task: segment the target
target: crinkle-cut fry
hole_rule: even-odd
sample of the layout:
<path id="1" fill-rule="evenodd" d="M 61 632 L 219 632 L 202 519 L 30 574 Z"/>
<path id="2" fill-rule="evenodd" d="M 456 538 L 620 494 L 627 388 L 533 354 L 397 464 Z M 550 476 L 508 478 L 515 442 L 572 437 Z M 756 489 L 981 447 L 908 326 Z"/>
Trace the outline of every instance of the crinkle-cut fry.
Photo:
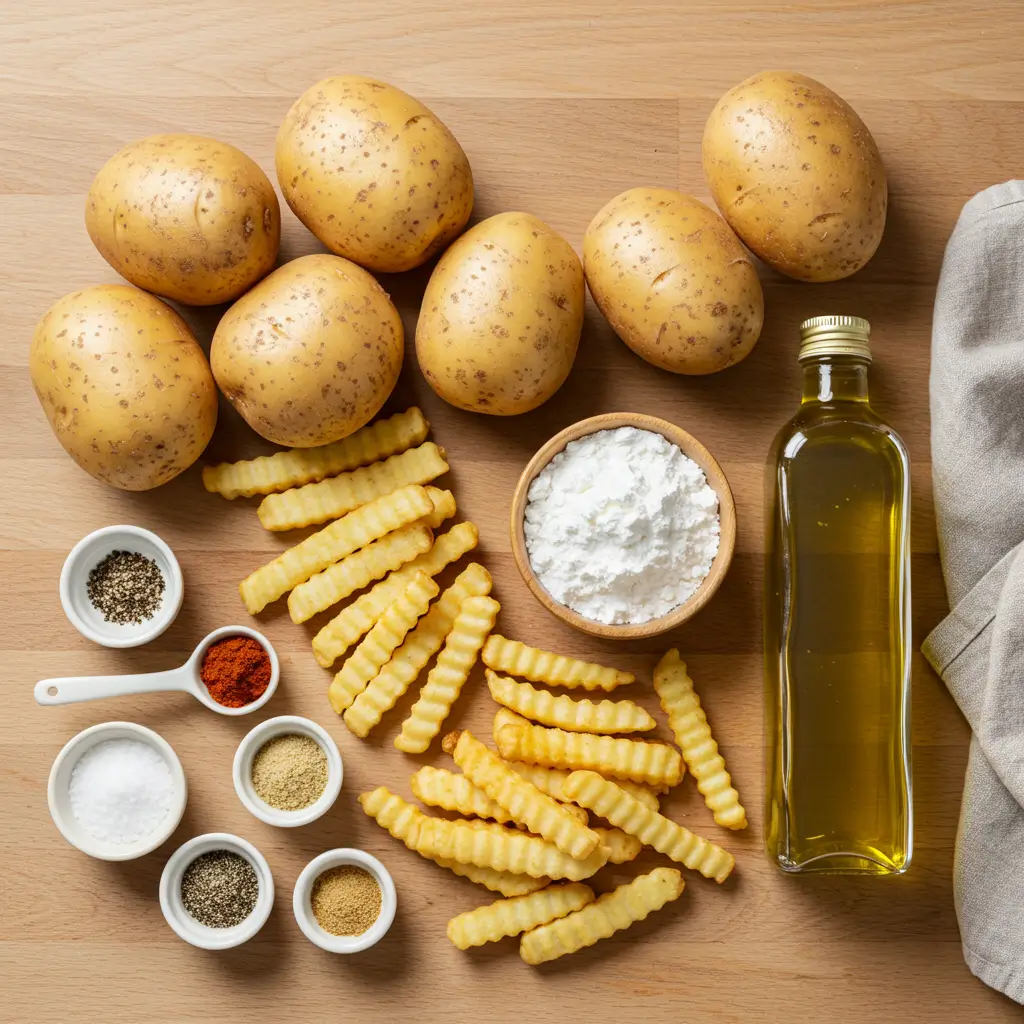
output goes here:
<path id="1" fill-rule="evenodd" d="M 553 885 L 530 895 L 496 901 L 490 904 L 459 915 L 449 921 L 447 928 L 448 939 L 458 948 L 463 950 L 519 934 L 583 908 L 596 897 L 590 887 L 580 883 L 570 883 L 565 885 Z"/>
<path id="2" fill-rule="evenodd" d="M 578 911 L 527 932 L 521 939 L 520 952 L 523 960 L 532 965 L 540 964 L 583 949 L 639 921 L 680 896 L 686 883 L 677 869 L 662 867 L 640 876 L 608 893 Z"/>
<path id="3" fill-rule="evenodd" d="M 511 814 L 514 821 L 523 825 L 535 834 L 553 843 L 572 858 L 583 859 L 599 847 L 598 835 L 569 814 L 565 806 L 553 800 L 511 769 L 495 753 L 465 730 L 445 737 L 443 746 L 470 781 Z"/>
<path id="4" fill-rule="evenodd" d="M 436 538 L 431 548 L 391 574 L 345 608 L 319 631 L 313 639 L 313 650 L 318 662 L 324 667 L 329 667 L 371 628 L 386 608 L 401 592 L 415 573 L 421 571 L 436 577 L 447 565 L 456 561 L 477 545 L 479 536 L 476 526 L 468 521 L 454 526 L 446 533 Z"/>
<path id="5" fill-rule="evenodd" d="M 592 828 L 599 836 L 601 845 L 610 852 L 608 863 L 616 865 L 632 861 L 639 855 L 643 847 L 642 842 L 636 837 L 618 828 L 607 828 L 598 826 Z"/>
<path id="6" fill-rule="evenodd" d="M 569 770 L 552 768 L 510 761 L 507 765 L 554 799 L 563 802 L 571 802 L 568 796 L 564 793 L 563 784 L 573 772 Z M 660 805 L 657 794 L 647 786 L 622 779 L 615 781 L 619 786 L 650 809 L 657 811 Z"/>
<path id="7" fill-rule="evenodd" d="M 230 499 L 287 490 L 387 458 L 422 443 L 429 433 L 429 424 L 418 407 L 413 408 L 367 425 L 341 441 L 313 448 L 292 449 L 253 459 L 204 467 L 202 477 L 206 490 Z"/>
<path id="8" fill-rule="evenodd" d="M 451 490 L 445 490 L 432 486 L 424 487 L 434 506 L 432 512 L 419 521 L 422 525 L 426 525 L 433 530 L 438 529 L 447 519 L 451 518 L 456 514 L 457 508 L 455 497 Z"/>
<path id="9" fill-rule="evenodd" d="M 664 816 L 645 807 L 615 784 L 590 771 L 573 772 L 563 787 L 574 800 L 663 854 L 706 877 L 722 884 L 735 868 L 735 859 L 727 851 Z"/>
<path id="10" fill-rule="evenodd" d="M 428 609 L 430 601 L 437 595 L 439 588 L 436 582 L 424 573 L 418 573 L 408 584 L 403 592 L 387 609 L 334 678 L 328 692 L 332 707 L 339 714 L 351 710 L 351 706 Z"/>
<path id="11" fill-rule="evenodd" d="M 533 648 L 520 642 L 507 639 L 499 635 L 492 635 L 484 648 L 483 659 L 486 666 L 500 672 L 553 686 L 609 691 L 621 685 L 629 684 L 635 681 L 634 674 Z"/>
<path id="12" fill-rule="evenodd" d="M 498 703 L 535 722 L 568 730 L 600 734 L 612 734 L 645 731 L 655 728 L 657 723 L 647 711 L 632 701 L 617 701 L 603 700 L 598 703 L 587 700 L 576 700 L 566 695 L 556 696 L 547 691 L 539 690 L 527 683 L 521 683 L 486 669 L 486 677 L 492 698 Z"/>
<path id="13" fill-rule="evenodd" d="M 238 586 L 241 596 L 251 614 L 256 614 L 266 606 L 340 560 L 395 531 L 407 527 L 433 512 L 434 504 L 426 490 L 418 485 L 412 485 L 367 504 L 306 538 L 251 574 Z"/>
<path id="14" fill-rule="evenodd" d="M 687 766 L 717 824 L 730 829 L 744 829 L 747 825 L 745 812 L 717 744 L 712 735 L 706 716 L 685 665 L 676 649 L 672 649 L 661 658 L 654 672 L 654 687 Z"/>
<path id="15" fill-rule="evenodd" d="M 345 722 L 354 733 L 364 736 L 406 691 L 432 657 L 442 646 L 464 601 L 469 597 L 487 596 L 492 584 L 490 573 L 478 563 L 470 563 L 435 603 L 393 654 L 390 660 L 380 668 L 367 689 L 372 691 L 350 717 L 346 715 Z"/>
<path id="16" fill-rule="evenodd" d="M 493 627 L 500 609 L 500 603 L 489 597 L 471 597 L 463 602 L 442 650 L 407 718 L 403 723 L 401 733 L 394 740 L 395 748 L 408 753 L 421 753 L 427 750 L 432 740 L 436 736 L 467 681 L 486 638 Z"/>
<path id="17" fill-rule="evenodd" d="M 506 897 L 522 896 L 539 890 L 550 884 L 551 879 L 543 878 L 536 879 L 526 875 L 519 875 L 494 870 L 443 858 L 427 858 L 458 875 L 483 886 Z"/>
<path id="18" fill-rule="evenodd" d="M 448 466 L 442 449 L 432 442 L 426 443 L 376 463 L 314 483 L 265 497 L 258 507 L 259 520 L 267 530 L 280 531 L 304 527 L 336 518 L 398 489 L 412 484 L 423 485 L 447 472 Z"/>
<path id="19" fill-rule="evenodd" d="M 365 812 L 411 849 L 431 859 L 453 860 L 518 875 L 526 874 L 532 877 L 564 878 L 577 881 L 590 877 L 607 861 L 608 851 L 601 847 L 583 861 L 571 858 L 543 839 L 501 826 L 483 822 L 473 823 L 428 817 L 381 786 L 376 790 L 360 795 L 359 800 Z"/>
<path id="20" fill-rule="evenodd" d="M 430 766 L 423 766 L 410 777 L 411 788 L 414 795 L 423 803 L 467 816 L 493 819 L 500 823 L 507 823 L 513 820 L 510 814 L 471 782 L 466 776 Z"/>
<path id="21" fill-rule="evenodd" d="M 622 778 L 649 785 L 677 785 L 683 774 L 682 757 L 677 749 L 667 744 L 631 739 L 570 732 L 558 729 L 516 722 L 500 725 L 496 716 L 495 726 L 497 747 L 501 756 L 507 760 L 566 769 L 587 769 L 616 778 Z"/>
<path id="22" fill-rule="evenodd" d="M 392 571 L 399 568 L 429 550 L 433 542 L 433 532 L 423 524 L 412 524 L 396 530 L 343 558 L 294 588 L 287 603 L 292 622 L 301 623 Z"/>

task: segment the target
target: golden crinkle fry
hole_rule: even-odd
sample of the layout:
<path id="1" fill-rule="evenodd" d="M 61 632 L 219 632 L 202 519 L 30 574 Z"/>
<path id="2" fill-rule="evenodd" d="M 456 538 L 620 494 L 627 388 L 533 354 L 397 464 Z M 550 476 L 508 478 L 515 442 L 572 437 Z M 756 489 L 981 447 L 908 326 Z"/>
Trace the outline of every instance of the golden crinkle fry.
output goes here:
<path id="1" fill-rule="evenodd" d="M 521 940 L 520 953 L 525 962 L 535 965 L 581 950 L 645 918 L 682 894 L 685 884 L 680 871 L 670 868 L 658 868 L 602 896 L 582 909 L 526 933 Z"/>
<path id="2" fill-rule="evenodd" d="M 617 701 L 603 700 L 596 704 L 589 700 L 575 700 L 566 695 L 556 696 L 550 693 L 499 675 L 488 668 L 486 676 L 492 698 L 498 703 L 535 722 L 568 730 L 600 734 L 611 734 L 644 731 L 654 729 L 657 723 L 647 711 L 632 701 Z"/>
<path id="3" fill-rule="evenodd" d="M 471 782 L 466 776 L 430 766 L 424 766 L 411 776 L 410 782 L 413 794 L 423 803 L 467 816 L 493 819 L 502 824 L 513 820 L 510 814 Z"/>
<path id="4" fill-rule="evenodd" d="M 718 825 L 732 829 L 744 829 L 747 824 L 745 812 L 710 729 L 706 716 L 685 665 L 676 649 L 671 649 L 659 662 L 654 673 L 654 686 L 688 768 Z"/>
<path id="5" fill-rule="evenodd" d="M 345 608 L 319 631 L 313 639 L 313 650 L 318 662 L 324 667 L 328 667 L 373 626 L 384 610 L 401 592 L 415 573 L 421 571 L 436 577 L 447 565 L 456 561 L 478 544 L 478 532 L 476 526 L 468 521 L 454 526 L 444 535 L 437 537 L 429 550 L 390 575 Z"/>
<path id="6" fill-rule="evenodd" d="M 602 846 L 609 851 L 608 863 L 615 865 L 629 862 L 635 859 L 641 852 L 643 845 L 639 839 L 618 828 L 606 828 L 598 826 L 592 828 L 598 835 Z"/>
<path id="7" fill-rule="evenodd" d="M 428 858 L 440 866 L 506 897 L 512 897 L 524 895 L 540 890 L 549 884 L 551 880 L 546 878 L 533 878 L 527 875 L 519 875 L 476 866 L 442 858 Z"/>
<path id="8" fill-rule="evenodd" d="M 645 807 L 615 784 L 590 771 L 573 772 L 563 787 L 574 800 L 663 854 L 721 884 L 732 872 L 736 864 L 733 856 L 723 849 L 660 814 Z"/>
<path id="9" fill-rule="evenodd" d="M 463 604 L 468 598 L 486 596 L 491 587 L 491 576 L 479 563 L 471 563 L 445 591 L 374 678 L 345 715 L 345 724 L 357 735 L 365 737 L 381 718 L 401 697 L 445 641 Z"/>
<path id="10" fill-rule="evenodd" d="M 429 424 L 419 409 L 414 407 L 364 427 L 343 440 L 314 448 L 293 449 L 253 459 L 204 467 L 202 476 L 205 489 L 229 499 L 284 491 L 387 458 L 422 443 L 429 433 Z"/>
<path id="11" fill-rule="evenodd" d="M 448 519 L 453 517 L 457 510 L 454 494 L 451 490 L 444 490 L 431 486 L 424 487 L 433 504 L 433 511 L 418 522 L 432 529 L 437 529 Z"/>
<path id="12" fill-rule="evenodd" d="M 567 885 L 554 885 L 530 895 L 501 900 L 460 915 L 450 920 L 447 927 L 447 935 L 454 945 L 463 950 L 522 933 L 578 910 L 594 900 L 594 892 L 590 887 L 580 883 L 571 883 Z"/>
<path id="13" fill-rule="evenodd" d="M 523 825 L 535 834 L 553 843 L 572 858 L 583 859 L 599 847 L 599 836 L 570 814 L 565 806 L 553 800 L 513 771 L 495 754 L 467 730 L 446 736 L 443 746 L 470 781 L 511 814 L 514 821 Z"/>
<path id="14" fill-rule="evenodd" d="M 381 786 L 372 792 L 360 795 L 359 800 L 365 812 L 411 849 L 430 859 L 451 860 L 518 875 L 526 874 L 536 878 L 564 878 L 577 881 L 590 877 L 607 861 L 608 851 L 602 848 L 583 860 L 574 859 L 543 839 L 501 826 L 482 822 L 453 821 L 428 816 Z"/>
<path id="15" fill-rule="evenodd" d="M 398 749 L 408 753 L 421 753 L 427 750 L 432 740 L 438 733 L 467 680 L 487 636 L 493 628 L 501 605 L 490 597 L 473 597 L 466 600 L 462 605 L 435 665 L 429 673 L 419 696 L 394 743 Z"/>
<path id="16" fill-rule="evenodd" d="M 586 769 L 606 775 L 649 785 L 677 785 L 684 773 L 680 752 L 668 744 L 571 732 L 513 721 L 501 725 L 496 715 L 495 738 L 501 756 L 507 760 L 572 770 Z"/>
<path id="17" fill-rule="evenodd" d="M 303 622 L 429 550 L 433 543 L 433 532 L 427 527 L 418 523 L 397 529 L 336 562 L 296 587 L 289 596 L 287 604 L 291 620 L 297 624 Z"/>
<path id="18" fill-rule="evenodd" d="M 483 650 L 483 664 L 494 670 L 548 685 L 589 690 L 601 689 L 607 691 L 636 681 L 633 674 L 530 647 L 518 641 L 509 640 L 499 635 L 492 635 Z"/>
<path id="19" fill-rule="evenodd" d="M 557 769 L 517 762 L 508 762 L 508 766 L 554 799 L 563 802 L 571 802 L 569 797 L 564 793 L 563 785 L 572 773 L 570 770 Z M 657 794 L 647 787 L 630 781 L 619 779 L 615 783 L 650 809 L 657 811 L 660 805 Z"/>
<path id="20" fill-rule="evenodd" d="M 423 486 L 413 485 L 384 496 L 356 510 L 305 539 L 247 577 L 238 588 L 250 614 L 254 614 L 327 567 L 392 532 L 413 523 L 434 511 L 434 504 Z"/>
<path id="21" fill-rule="evenodd" d="M 389 607 L 333 679 L 328 694 L 332 706 L 338 714 L 351 710 L 351 706 L 428 609 L 430 601 L 438 594 L 438 584 L 424 573 L 418 573 L 395 602 Z"/>
<path id="22" fill-rule="evenodd" d="M 270 494 L 259 504 L 258 515 L 265 529 L 276 531 L 288 530 L 323 522 L 343 515 L 380 497 L 412 484 L 423 485 L 446 472 L 449 468 L 442 449 L 431 441 L 382 461 L 336 476 L 277 494 Z"/>

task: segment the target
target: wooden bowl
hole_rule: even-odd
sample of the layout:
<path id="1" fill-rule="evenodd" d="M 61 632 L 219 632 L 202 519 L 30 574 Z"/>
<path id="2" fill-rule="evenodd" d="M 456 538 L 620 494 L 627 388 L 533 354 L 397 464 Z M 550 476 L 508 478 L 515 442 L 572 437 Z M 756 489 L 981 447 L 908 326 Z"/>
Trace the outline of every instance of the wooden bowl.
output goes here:
<path id="1" fill-rule="evenodd" d="M 651 637 L 667 632 L 690 619 L 704 607 L 718 589 L 730 566 L 735 545 L 736 523 L 735 505 L 730 487 L 719 463 L 699 441 L 680 427 L 656 417 L 631 413 L 610 413 L 589 418 L 573 424 L 556 435 L 537 451 L 524 470 L 518 482 L 513 498 L 510 521 L 511 544 L 516 564 L 524 580 L 534 595 L 552 614 L 585 633 L 609 639 L 637 639 Z M 708 575 L 690 598 L 663 616 L 642 623 L 630 624 L 607 624 L 588 619 L 554 599 L 541 584 L 531 565 L 525 539 L 524 520 L 530 486 L 547 464 L 572 441 L 595 432 L 629 426 L 661 434 L 701 467 L 719 500 L 720 536 L 719 548 Z"/>

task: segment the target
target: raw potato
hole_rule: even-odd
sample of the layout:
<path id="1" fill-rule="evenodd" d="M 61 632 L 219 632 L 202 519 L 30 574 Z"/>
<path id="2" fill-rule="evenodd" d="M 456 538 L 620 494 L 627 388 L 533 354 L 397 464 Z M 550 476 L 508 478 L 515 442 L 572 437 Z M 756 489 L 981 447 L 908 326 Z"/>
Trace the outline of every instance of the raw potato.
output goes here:
<path id="1" fill-rule="evenodd" d="M 726 369 L 747 356 L 759 338 L 764 314 L 762 289 L 753 263 L 726 223 L 716 213 L 692 197 L 667 188 L 633 188 L 612 199 L 591 221 L 584 238 L 584 269 L 593 299 L 618 335 L 633 351 L 650 363 L 676 373 L 699 375 Z"/>
<path id="2" fill-rule="evenodd" d="M 79 465 L 97 479 L 124 490 L 143 491 L 167 482 L 193 464 L 209 442 L 217 420 L 217 391 L 204 354 L 184 320 L 164 302 L 129 285 L 101 285 L 67 295 L 56 302 L 37 325 L 30 346 L 29 364 L 32 383 L 58 441 Z"/>
<path id="3" fill-rule="evenodd" d="M 574 250 L 563 238 L 536 217 L 525 213 L 502 213 L 477 224 L 447 250 L 432 273 L 425 292 L 416 331 L 416 352 L 424 377 L 439 396 L 457 408 L 496 415 L 514 415 L 530 411 L 545 402 L 563 384 L 573 365 L 582 329 L 585 295 L 582 266 Z"/>
<path id="4" fill-rule="evenodd" d="M 267 277 L 228 310 L 216 329 L 211 350 L 212 371 L 220 389 L 253 429 L 269 440 L 288 447 L 310 447 L 339 441 L 367 423 L 381 408 L 397 381 L 405 350 L 401 318 L 384 290 L 369 273 L 347 260 L 327 254 L 313 254 L 289 262 Z"/>
<path id="5" fill-rule="evenodd" d="M 761 259 L 782 273 L 803 281 L 824 282 L 842 279 L 862 268 L 876 251 L 884 231 L 887 203 L 886 173 L 875 141 L 859 116 L 842 98 L 814 79 L 789 71 L 758 73 L 724 94 L 708 118 L 703 137 L 703 168 L 716 203 L 733 229 Z"/>
<path id="6" fill-rule="evenodd" d="M 186 304 L 208 305 L 235 300 L 269 272 L 276 262 L 280 235 L 280 207 L 274 188 L 260 167 L 240 150 L 214 139 L 186 134 L 155 135 L 132 143 L 109 159 L 95 177 L 86 201 L 86 227 L 94 245 L 115 270 L 136 286 Z"/>
<path id="7" fill-rule="evenodd" d="M 376 272 L 401 272 L 419 266 L 445 247 L 466 225 L 473 207 L 473 178 L 467 157 L 449 129 L 422 103 L 391 85 L 368 78 L 348 75 L 328 78 L 311 87 L 292 105 L 278 133 L 275 156 L 278 180 L 287 203 L 309 230 L 332 251 Z"/>

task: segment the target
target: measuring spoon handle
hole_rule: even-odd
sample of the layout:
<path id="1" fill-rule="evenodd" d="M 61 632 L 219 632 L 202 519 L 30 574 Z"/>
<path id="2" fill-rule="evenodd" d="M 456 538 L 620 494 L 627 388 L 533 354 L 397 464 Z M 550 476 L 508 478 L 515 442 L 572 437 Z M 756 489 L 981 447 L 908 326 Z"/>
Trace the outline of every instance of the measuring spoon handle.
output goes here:
<path id="1" fill-rule="evenodd" d="M 193 691 L 194 685 L 189 667 L 184 667 L 167 671 L 142 674 L 66 677 L 39 680 L 34 689 L 35 700 L 41 705 L 58 705 L 126 695 L 165 691 Z"/>

